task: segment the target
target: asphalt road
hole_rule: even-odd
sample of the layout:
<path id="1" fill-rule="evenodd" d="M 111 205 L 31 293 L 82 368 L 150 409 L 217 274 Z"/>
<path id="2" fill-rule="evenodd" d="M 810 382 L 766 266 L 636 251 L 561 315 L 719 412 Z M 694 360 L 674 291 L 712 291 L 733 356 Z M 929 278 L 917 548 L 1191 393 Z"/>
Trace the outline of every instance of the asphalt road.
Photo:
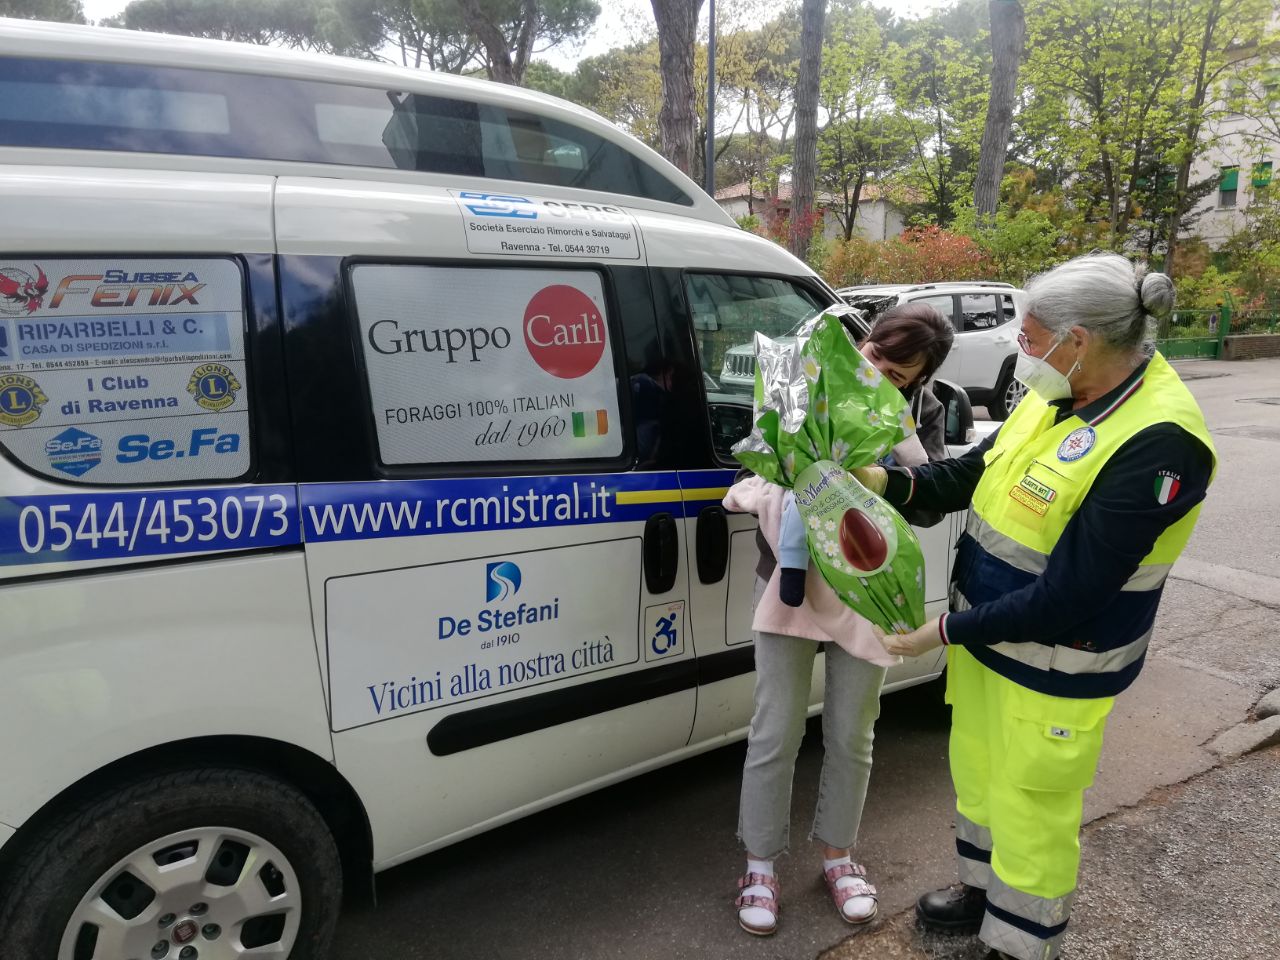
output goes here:
<path id="1" fill-rule="evenodd" d="M 780 861 L 783 907 L 782 928 L 773 939 L 752 939 L 737 928 L 731 902 L 742 861 L 734 833 L 743 746 L 735 745 L 605 790 L 384 873 L 378 878 L 379 906 L 352 910 L 340 922 L 334 960 L 445 960 L 484 957 L 607 960 L 852 957 L 977 958 L 983 954 L 972 942 L 940 944 L 922 939 L 909 922 L 908 909 L 919 892 L 952 881 L 952 798 L 945 757 L 947 716 L 938 683 L 885 697 L 877 734 L 875 766 L 857 855 L 881 891 L 881 921 L 857 933 L 837 919 L 821 885 L 816 850 L 805 841 L 815 799 L 821 731 L 812 723 L 799 760 L 793 804 L 793 853 Z M 1280 464 L 1280 360 L 1233 363 L 1202 362 L 1181 367 L 1205 410 L 1223 463 L 1196 533 L 1167 590 L 1147 667 L 1112 715 L 1097 785 L 1087 796 L 1084 878 L 1076 925 L 1063 956 L 1071 958 L 1247 958 L 1276 955 L 1278 793 L 1280 761 L 1272 752 L 1224 766 L 1203 744 L 1244 718 L 1259 696 L 1280 684 L 1280 649 L 1272 627 L 1280 602 L 1280 502 L 1272 489 Z"/>

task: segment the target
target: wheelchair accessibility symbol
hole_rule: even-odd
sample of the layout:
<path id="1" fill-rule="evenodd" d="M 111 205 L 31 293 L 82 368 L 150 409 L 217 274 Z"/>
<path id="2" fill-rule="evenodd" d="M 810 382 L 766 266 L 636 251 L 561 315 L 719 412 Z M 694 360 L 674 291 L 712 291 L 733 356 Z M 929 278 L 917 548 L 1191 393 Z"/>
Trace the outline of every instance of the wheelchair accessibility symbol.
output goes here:
<path id="1" fill-rule="evenodd" d="M 645 660 L 650 661 L 678 656 L 684 653 L 684 600 L 647 608 L 645 616 L 646 632 Z"/>

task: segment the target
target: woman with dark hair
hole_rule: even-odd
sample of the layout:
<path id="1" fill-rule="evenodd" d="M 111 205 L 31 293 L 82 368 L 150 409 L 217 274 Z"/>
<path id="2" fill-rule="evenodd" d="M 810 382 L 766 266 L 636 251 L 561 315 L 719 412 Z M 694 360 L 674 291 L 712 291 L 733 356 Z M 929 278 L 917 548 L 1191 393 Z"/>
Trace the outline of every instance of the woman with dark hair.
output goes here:
<path id="1" fill-rule="evenodd" d="M 850 923 L 868 923 L 877 913 L 877 894 L 862 866 L 852 861 L 850 849 L 856 838 L 870 774 L 873 733 L 885 671 L 894 662 L 874 636 L 870 624 L 842 602 L 814 569 L 811 573 L 802 533 L 798 548 L 783 546 L 782 526 L 791 492 L 751 474 L 736 482 L 724 500 L 728 509 L 755 514 L 760 519 L 757 541 L 760 546 L 753 625 L 757 678 L 742 788 L 738 834 L 747 849 L 747 872 L 740 880 L 736 904 L 740 926 L 751 934 L 770 935 L 777 929 L 778 889 L 773 860 L 787 848 L 794 766 L 805 725 L 813 666 L 819 643 L 826 643 L 823 727 L 824 760 L 811 838 L 823 844 L 823 876 L 840 917 Z M 912 303 L 885 311 L 859 349 L 910 401 L 921 431 L 892 450 L 893 463 L 910 467 L 944 455 L 942 407 L 925 386 L 949 352 L 953 334 L 950 324 L 933 307 Z"/>
<path id="2" fill-rule="evenodd" d="M 938 311 L 924 303 L 907 303 L 890 308 L 880 315 L 867 338 L 859 344 L 860 352 L 906 396 L 917 425 L 917 434 L 930 461 L 946 457 L 945 436 L 945 411 L 927 385 L 951 351 L 954 338 L 953 325 Z"/>

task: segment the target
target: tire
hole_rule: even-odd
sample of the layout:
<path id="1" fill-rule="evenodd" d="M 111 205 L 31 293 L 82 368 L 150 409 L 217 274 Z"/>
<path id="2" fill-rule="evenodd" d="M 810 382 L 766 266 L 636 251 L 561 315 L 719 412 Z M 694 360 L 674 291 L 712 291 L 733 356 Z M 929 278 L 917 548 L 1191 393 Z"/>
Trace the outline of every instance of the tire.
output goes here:
<path id="1" fill-rule="evenodd" d="M 327 825 L 309 801 L 293 787 L 257 772 L 234 768 L 175 771 L 118 787 L 67 812 L 31 838 L 6 878 L 7 895 L 0 909 L 0 937 L 5 956 L 33 960 L 163 960 L 195 956 L 208 960 L 238 956 L 237 948 L 278 945 L 280 960 L 323 960 L 327 958 L 341 903 L 342 883 L 339 853 Z"/>
<path id="2" fill-rule="evenodd" d="M 994 393 L 993 399 L 988 406 L 988 411 L 992 418 L 1001 421 L 1006 420 L 1016 406 L 1026 396 L 1027 388 L 1013 376 L 1013 365 L 1011 364 L 1004 372 Z"/>

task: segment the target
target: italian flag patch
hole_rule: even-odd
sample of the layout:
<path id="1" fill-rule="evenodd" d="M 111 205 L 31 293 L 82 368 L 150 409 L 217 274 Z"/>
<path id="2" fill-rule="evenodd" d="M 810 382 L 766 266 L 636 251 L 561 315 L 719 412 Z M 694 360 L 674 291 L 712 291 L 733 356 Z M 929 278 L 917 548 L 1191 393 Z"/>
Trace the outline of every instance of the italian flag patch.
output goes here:
<path id="1" fill-rule="evenodd" d="M 1162 471 L 1155 479 L 1154 491 L 1158 503 L 1162 505 L 1168 504 L 1175 499 L 1180 488 L 1180 477 L 1172 472 Z"/>
<path id="2" fill-rule="evenodd" d="M 591 411 L 573 411 L 572 416 L 573 435 L 578 438 L 602 436 L 608 433 L 608 415 L 606 409 Z"/>

